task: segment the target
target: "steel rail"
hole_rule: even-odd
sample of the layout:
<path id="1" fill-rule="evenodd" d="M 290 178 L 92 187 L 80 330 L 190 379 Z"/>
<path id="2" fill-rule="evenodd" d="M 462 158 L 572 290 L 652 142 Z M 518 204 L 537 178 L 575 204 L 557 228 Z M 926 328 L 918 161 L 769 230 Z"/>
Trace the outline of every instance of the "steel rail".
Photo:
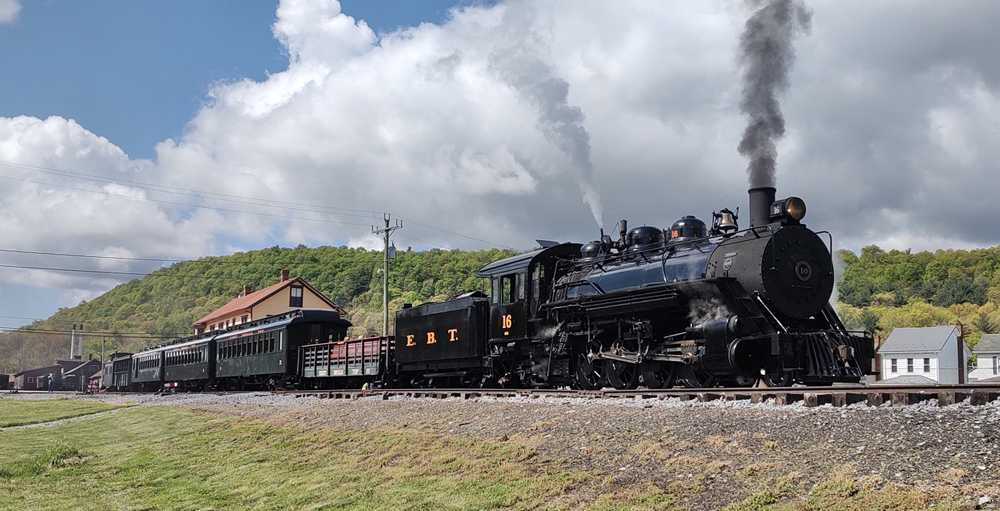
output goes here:
<path id="1" fill-rule="evenodd" d="M 367 397 L 386 399 L 397 397 L 437 399 L 469 399 L 485 397 L 542 399 L 551 397 L 564 398 L 638 400 L 663 400 L 672 398 L 682 401 L 744 401 L 785 405 L 800 403 L 804 406 L 813 407 L 827 404 L 837 407 L 859 404 L 878 406 L 888 402 L 893 406 L 904 406 L 934 400 L 938 406 L 948 406 L 968 400 L 971 405 L 978 406 L 1000 400 L 1000 384 L 970 384 L 956 385 L 942 384 L 938 385 L 852 385 L 821 387 L 753 387 L 690 389 L 682 388 L 651 390 L 615 390 L 609 389 L 588 391 L 564 389 L 505 389 L 421 388 L 360 390 L 356 389 L 275 391 L 276 394 L 325 399 L 357 399 Z"/>

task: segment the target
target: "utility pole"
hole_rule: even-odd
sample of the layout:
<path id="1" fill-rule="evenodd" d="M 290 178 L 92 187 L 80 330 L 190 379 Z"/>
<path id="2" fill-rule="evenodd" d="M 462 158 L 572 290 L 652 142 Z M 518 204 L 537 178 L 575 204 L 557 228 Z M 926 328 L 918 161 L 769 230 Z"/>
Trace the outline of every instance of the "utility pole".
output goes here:
<path id="1" fill-rule="evenodd" d="M 383 337 L 388 336 L 388 325 L 389 321 L 388 302 L 388 265 L 390 257 L 390 244 L 389 239 L 393 231 L 402 228 L 402 222 L 396 220 L 395 225 L 390 227 L 390 214 L 384 213 L 385 228 L 376 230 L 372 225 L 372 232 L 375 234 L 384 235 L 384 256 L 382 272 L 383 284 Z M 393 250 L 392 259 L 395 255 Z"/>

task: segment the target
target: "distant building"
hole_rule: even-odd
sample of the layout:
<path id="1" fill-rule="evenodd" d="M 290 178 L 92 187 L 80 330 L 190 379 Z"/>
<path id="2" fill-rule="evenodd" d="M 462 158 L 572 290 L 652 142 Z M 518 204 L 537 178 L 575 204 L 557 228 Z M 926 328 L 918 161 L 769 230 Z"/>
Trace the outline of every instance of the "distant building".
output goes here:
<path id="1" fill-rule="evenodd" d="M 279 283 L 255 292 L 249 286 L 245 286 L 243 295 L 202 318 L 192 325 L 195 335 L 208 331 L 225 329 L 229 327 L 298 309 L 319 309 L 334 310 L 344 316 L 346 311 L 299 277 L 289 278 L 288 270 L 281 270 Z"/>
<path id="2" fill-rule="evenodd" d="M 997 366 L 1000 361 L 1000 334 L 984 334 L 979 341 L 975 350 L 973 350 L 973 354 L 977 355 L 977 367 L 972 373 L 972 379 L 981 381 L 995 378 L 1000 379 L 1000 367 Z"/>
<path id="3" fill-rule="evenodd" d="M 13 375 L 13 388 L 20 390 L 47 390 L 48 377 L 53 379 L 53 390 L 60 390 L 62 382 L 62 366 L 58 365 L 51 366 L 23 371 Z"/>
<path id="4" fill-rule="evenodd" d="M 90 377 L 101 372 L 103 366 L 99 360 L 90 359 L 83 362 L 77 360 L 78 364 L 69 370 L 62 373 L 62 390 L 68 390 L 81 391 L 86 389 L 88 385 L 88 381 Z"/>
<path id="5" fill-rule="evenodd" d="M 6 374 L 0 374 L 0 390 L 5 390 L 9 388 L 10 386 L 10 375 Z"/>
<path id="6" fill-rule="evenodd" d="M 889 384 L 951 383 L 966 383 L 967 365 L 972 353 L 963 340 L 960 326 L 939 326 L 923 328 L 896 328 L 878 350 L 881 357 L 881 379 L 878 383 Z"/>

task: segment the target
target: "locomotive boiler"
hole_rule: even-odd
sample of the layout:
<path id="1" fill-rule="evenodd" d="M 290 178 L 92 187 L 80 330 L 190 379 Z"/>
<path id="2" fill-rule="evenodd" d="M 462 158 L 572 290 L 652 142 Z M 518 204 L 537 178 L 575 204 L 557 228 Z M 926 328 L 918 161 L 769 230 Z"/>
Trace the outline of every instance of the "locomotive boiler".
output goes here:
<path id="1" fill-rule="evenodd" d="M 761 379 L 768 385 L 782 386 L 794 383 L 822 385 L 838 382 L 857 382 L 871 372 L 875 349 L 870 334 L 848 332 L 829 303 L 834 284 L 833 258 L 822 236 L 802 223 L 806 204 L 796 196 L 776 201 L 774 188 L 750 189 L 750 228 L 739 230 L 737 214 L 727 209 L 714 214 L 711 228 L 693 216 L 679 219 L 668 231 L 646 225 L 629 230 L 622 220 L 617 241 L 608 236 L 587 244 L 547 244 L 540 250 L 499 261 L 480 269 L 479 276 L 490 279 L 489 326 L 483 340 L 488 356 L 487 383 L 532 386 L 572 386 L 591 390 L 608 384 L 618 389 L 670 387 L 677 381 L 690 387 L 749 386 Z"/>

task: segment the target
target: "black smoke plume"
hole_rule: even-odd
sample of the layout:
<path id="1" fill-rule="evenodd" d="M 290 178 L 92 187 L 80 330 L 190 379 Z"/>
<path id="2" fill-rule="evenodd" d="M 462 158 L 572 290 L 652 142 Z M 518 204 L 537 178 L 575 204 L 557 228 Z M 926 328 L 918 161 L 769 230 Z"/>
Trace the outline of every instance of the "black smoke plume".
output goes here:
<path id="1" fill-rule="evenodd" d="M 794 61 L 793 39 L 799 31 L 809 34 L 812 12 L 798 0 L 749 0 L 753 13 L 746 23 L 740 39 L 740 55 L 739 60 L 743 70 L 743 86 L 740 107 L 749 120 L 738 147 L 739 154 L 749 158 L 748 173 L 751 188 L 775 186 L 776 140 L 783 136 L 785 128 L 778 97 L 789 88 L 789 71 Z"/>

